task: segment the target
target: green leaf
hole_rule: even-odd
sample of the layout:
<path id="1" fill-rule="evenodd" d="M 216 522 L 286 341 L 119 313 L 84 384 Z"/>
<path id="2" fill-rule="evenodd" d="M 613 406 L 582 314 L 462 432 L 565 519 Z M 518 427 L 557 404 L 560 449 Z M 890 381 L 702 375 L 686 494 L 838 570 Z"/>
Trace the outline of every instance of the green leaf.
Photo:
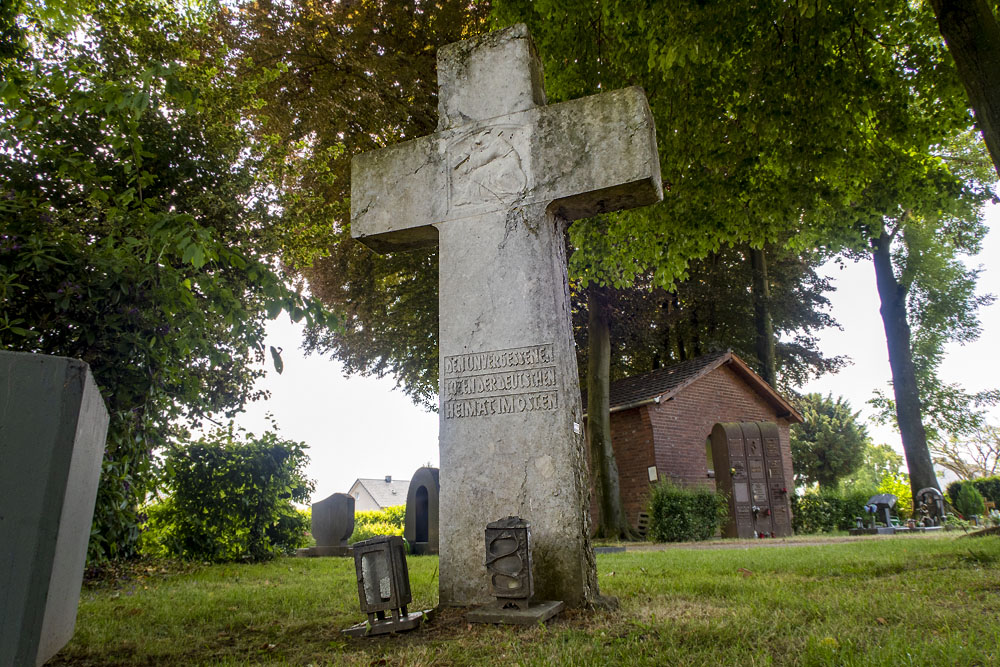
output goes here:
<path id="1" fill-rule="evenodd" d="M 275 346 L 270 346 L 269 348 L 273 363 L 275 369 L 277 373 L 281 374 L 283 371 L 283 362 L 281 358 L 281 350 L 274 347 Z"/>

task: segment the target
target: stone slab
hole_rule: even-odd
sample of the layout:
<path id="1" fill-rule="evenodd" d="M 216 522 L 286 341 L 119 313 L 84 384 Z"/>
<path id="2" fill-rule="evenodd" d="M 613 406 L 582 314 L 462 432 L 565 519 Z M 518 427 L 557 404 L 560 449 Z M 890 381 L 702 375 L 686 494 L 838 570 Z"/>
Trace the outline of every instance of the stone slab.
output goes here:
<path id="1" fill-rule="evenodd" d="M 606 554 L 623 553 L 626 551 L 626 547 L 622 546 L 599 546 L 594 548 L 594 554 Z"/>
<path id="2" fill-rule="evenodd" d="M 503 608 L 496 604 L 489 604 L 469 611 L 466 616 L 468 622 L 475 623 L 533 625 L 550 619 L 565 608 L 565 603 L 561 601 L 532 602 L 527 610 L 512 608 Z"/>
<path id="3" fill-rule="evenodd" d="M 301 548 L 296 550 L 296 556 L 301 557 L 348 557 L 353 556 L 353 549 L 349 546 L 312 546 L 314 547 Z"/>
<path id="4" fill-rule="evenodd" d="M 423 622 L 432 620 L 435 610 L 425 610 L 417 612 L 411 612 L 397 620 L 388 619 L 370 624 L 366 621 L 355 625 L 341 631 L 344 634 L 354 637 L 368 637 L 408 631 L 418 628 Z"/>
<path id="5" fill-rule="evenodd" d="M 0 351 L 0 665 L 40 665 L 61 649 L 73 634 L 108 424 L 108 412 L 87 365 L 76 359 Z"/>

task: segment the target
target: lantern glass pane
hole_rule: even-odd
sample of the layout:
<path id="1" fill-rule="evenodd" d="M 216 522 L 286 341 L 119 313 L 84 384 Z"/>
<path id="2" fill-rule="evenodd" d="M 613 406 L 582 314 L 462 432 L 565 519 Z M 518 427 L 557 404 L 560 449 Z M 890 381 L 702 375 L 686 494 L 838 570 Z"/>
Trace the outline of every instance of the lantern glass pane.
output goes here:
<path id="1" fill-rule="evenodd" d="M 366 600 L 369 605 L 374 605 L 389 601 L 391 597 L 391 573 L 386 551 L 363 553 L 362 560 L 362 575 Z"/>

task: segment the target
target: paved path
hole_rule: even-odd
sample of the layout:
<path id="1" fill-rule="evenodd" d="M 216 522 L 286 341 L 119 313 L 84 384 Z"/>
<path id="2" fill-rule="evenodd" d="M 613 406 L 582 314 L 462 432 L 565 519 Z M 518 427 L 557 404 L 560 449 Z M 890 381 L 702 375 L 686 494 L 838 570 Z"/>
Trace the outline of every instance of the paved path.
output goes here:
<path id="1" fill-rule="evenodd" d="M 811 536 L 763 539 L 714 539 L 701 542 L 669 543 L 636 543 L 624 544 L 626 552 L 658 551 L 679 549 L 696 550 L 729 549 L 746 549 L 760 547 L 810 546 L 852 542 L 892 539 L 928 539 L 946 534 L 955 537 L 965 534 L 957 531 L 947 533 L 935 533 L 896 535 L 831 536 L 825 537 L 815 537 Z"/>

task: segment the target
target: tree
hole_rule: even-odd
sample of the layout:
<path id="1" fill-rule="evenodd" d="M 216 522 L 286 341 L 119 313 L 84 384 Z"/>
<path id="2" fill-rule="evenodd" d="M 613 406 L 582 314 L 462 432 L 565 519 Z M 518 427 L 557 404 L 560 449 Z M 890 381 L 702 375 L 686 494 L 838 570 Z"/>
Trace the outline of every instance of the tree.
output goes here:
<path id="1" fill-rule="evenodd" d="M 887 444 L 874 445 L 869 442 L 864 449 L 862 462 L 858 469 L 842 478 L 839 484 L 841 491 L 845 493 L 859 491 L 873 494 L 884 478 L 900 473 L 904 462 L 903 457 Z"/>
<path id="2" fill-rule="evenodd" d="M 846 399 L 812 393 L 801 396 L 796 403 L 805 421 L 792 427 L 790 436 L 793 465 L 797 484 L 808 485 L 815 483 L 824 489 L 832 487 L 842 478 L 857 470 L 863 463 L 865 450 L 870 444 L 866 428 L 858 422 L 859 412 L 852 412 Z"/>
<path id="3" fill-rule="evenodd" d="M 203 42 L 206 14 L 195 4 L 180 12 L 161 0 L 124 0 L 119 3 L 25 3 L 17 22 L 27 48 L 1 59 L 0 99 L 0 344 L 1 348 L 81 358 L 90 365 L 111 416 L 90 552 L 91 560 L 134 553 L 139 531 L 138 507 L 151 487 L 151 454 L 170 440 L 180 419 L 195 424 L 220 412 L 231 414 L 261 395 L 253 381 L 264 373 L 263 324 L 286 308 L 294 317 L 328 325 L 327 312 L 293 292 L 273 266 L 274 251 L 267 188 L 258 179 L 253 153 L 238 125 L 239 109 L 250 101 L 255 80 L 238 81 L 192 47 Z"/>
<path id="4" fill-rule="evenodd" d="M 973 433 L 962 438 L 953 435 L 945 441 L 939 440 L 930 445 L 935 463 L 946 468 L 965 480 L 994 476 L 1000 473 L 1000 428 L 992 425 L 984 425 Z"/>
<path id="5" fill-rule="evenodd" d="M 945 40 L 954 59 L 956 68 L 966 90 L 970 104 L 998 175 L 1000 175 L 1000 23 L 997 19 L 998 4 L 987 0 L 931 0 L 930 4 L 937 18 L 941 33 Z"/>
<path id="6" fill-rule="evenodd" d="M 231 422 L 227 427 L 216 428 L 193 442 L 175 443 L 166 450 L 162 472 L 162 500 L 150 506 L 150 534 L 143 537 L 151 549 L 171 557 L 217 562 L 236 561 L 262 561 L 289 554 L 304 543 L 308 519 L 297 511 L 294 503 L 307 503 L 314 484 L 305 478 L 304 469 L 308 461 L 305 443 L 284 439 L 273 429 L 260 436 L 234 429 Z"/>
<path id="7" fill-rule="evenodd" d="M 690 261 L 686 278 L 677 281 L 670 290 L 652 286 L 650 276 L 638 276 L 632 287 L 607 290 L 612 351 L 610 375 L 613 380 L 688 360 L 709 352 L 731 349 L 755 368 L 761 368 L 755 349 L 755 329 L 748 325 L 754 320 L 754 300 L 751 294 L 752 266 L 745 259 L 746 247 L 721 249 L 705 258 Z M 815 273 L 821 256 L 817 254 L 797 253 L 768 246 L 770 258 L 769 286 L 773 329 L 780 338 L 775 344 L 779 389 L 788 391 L 811 377 L 834 371 L 845 362 L 841 357 L 825 358 L 817 348 L 816 331 L 837 324 L 824 310 L 829 303 L 824 293 L 833 289 L 828 280 Z M 574 301 L 574 326 L 582 377 L 584 377 L 590 348 L 587 327 L 588 308 L 586 300 L 577 297 Z"/>
<path id="8" fill-rule="evenodd" d="M 436 48 L 484 30 L 487 5 L 456 0 L 433 3 L 419 1 L 348 3 L 277 2 L 263 0 L 243 3 L 237 12 L 222 11 L 219 22 L 230 61 L 238 76 L 259 77 L 263 70 L 274 75 L 260 86 L 261 104 L 248 119 L 256 140 L 268 148 L 272 182 L 280 194 L 285 264 L 304 278 L 317 298 L 344 315 L 341 328 L 309 327 L 305 347 L 340 358 L 347 373 L 396 376 L 397 384 L 420 405 L 437 404 L 437 249 L 378 255 L 350 238 L 350 159 L 356 154 L 434 132 L 437 120 Z"/>

